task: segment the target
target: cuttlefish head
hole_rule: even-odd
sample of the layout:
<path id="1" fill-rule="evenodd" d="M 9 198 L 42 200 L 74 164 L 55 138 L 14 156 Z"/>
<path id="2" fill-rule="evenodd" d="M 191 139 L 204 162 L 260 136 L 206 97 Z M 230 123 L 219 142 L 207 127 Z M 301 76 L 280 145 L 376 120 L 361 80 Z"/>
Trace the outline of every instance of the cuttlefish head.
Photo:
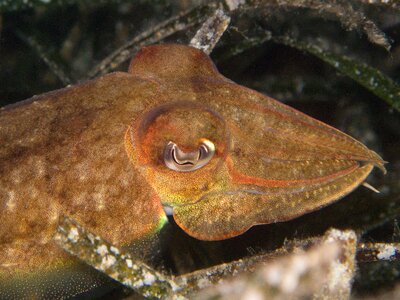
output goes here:
<path id="1" fill-rule="evenodd" d="M 198 201 L 203 195 L 211 191 L 221 189 L 226 183 L 224 172 L 223 163 L 227 155 L 229 147 L 229 132 L 223 118 L 210 108 L 190 102 L 181 101 L 159 106 L 147 112 L 128 129 L 126 137 L 126 147 L 133 162 L 142 172 L 148 183 L 156 190 L 164 205 L 173 207 Z"/>
<path id="2" fill-rule="evenodd" d="M 376 153 L 346 134 L 266 96 L 232 82 L 219 74 L 209 57 L 197 49 L 180 45 L 157 45 L 144 48 L 131 63 L 130 73 L 156 84 L 154 92 L 156 96 L 142 100 L 147 108 L 134 117 L 125 135 L 125 145 L 134 168 L 140 171 L 144 179 L 142 184 L 149 184 L 165 206 L 172 209 L 174 220 L 188 234 L 201 240 L 221 240 L 241 234 L 252 226 L 289 220 L 323 207 L 343 197 L 362 184 L 375 166 L 384 170 L 384 161 Z"/>

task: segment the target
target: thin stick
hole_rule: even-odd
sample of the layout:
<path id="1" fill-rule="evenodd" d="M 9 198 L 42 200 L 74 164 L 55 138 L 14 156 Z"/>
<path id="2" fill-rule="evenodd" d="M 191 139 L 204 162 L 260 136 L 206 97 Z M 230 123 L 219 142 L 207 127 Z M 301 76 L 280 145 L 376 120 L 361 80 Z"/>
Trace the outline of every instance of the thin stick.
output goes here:
<path id="1" fill-rule="evenodd" d="M 134 258 L 128 253 L 111 244 L 100 237 L 90 232 L 76 222 L 67 217 L 63 217 L 60 221 L 54 238 L 57 244 L 67 252 L 77 257 L 84 262 L 147 298 L 168 299 L 186 299 L 186 296 L 192 295 L 200 289 L 214 284 L 238 274 L 253 271 L 258 264 L 282 256 L 287 253 L 287 249 L 281 248 L 269 253 L 252 256 L 228 263 L 222 264 L 208 268 L 175 277 L 162 274 L 146 264 Z M 202 282 L 201 286 L 198 282 Z"/>
<path id="2" fill-rule="evenodd" d="M 391 261 L 400 260 L 400 243 L 359 243 L 357 249 L 357 260 L 360 262 L 366 262 L 381 261 L 386 260 Z"/>
<path id="3" fill-rule="evenodd" d="M 101 238 L 89 232 L 77 223 L 66 217 L 60 221 L 55 237 L 55 241 L 67 252 L 79 258 L 91 266 L 128 287 L 136 291 L 147 298 L 154 298 L 161 299 L 178 291 L 179 287 L 175 283 L 173 279 L 156 271 L 144 263 L 132 258 L 129 254 L 122 251 Z"/>
<path id="4" fill-rule="evenodd" d="M 17 30 L 16 32 L 19 37 L 31 47 L 36 51 L 39 56 L 43 61 L 49 68 L 53 73 L 64 85 L 68 85 L 71 84 L 72 80 L 60 66 L 59 64 L 58 64 L 50 58 L 44 49 L 44 47 L 33 37 L 25 35 L 26 34 L 21 31 Z"/>
<path id="5" fill-rule="evenodd" d="M 91 78 L 109 73 L 111 71 L 116 69 L 119 65 L 132 58 L 137 51 L 144 46 L 156 43 L 161 41 L 177 32 L 185 30 L 201 23 L 203 20 L 202 16 L 209 14 L 212 6 L 199 6 L 191 10 L 185 12 L 179 15 L 162 22 L 148 30 L 143 32 L 131 40 L 102 60 L 102 62 L 96 66 L 88 73 L 88 77 Z"/>
<path id="6" fill-rule="evenodd" d="M 230 17 L 226 14 L 225 14 L 223 10 L 219 9 L 215 11 L 214 15 L 207 19 L 207 20 L 197 32 L 190 42 L 189 45 L 193 47 L 197 48 L 201 50 L 207 54 L 210 54 L 221 37 L 226 30 L 230 22 Z"/>

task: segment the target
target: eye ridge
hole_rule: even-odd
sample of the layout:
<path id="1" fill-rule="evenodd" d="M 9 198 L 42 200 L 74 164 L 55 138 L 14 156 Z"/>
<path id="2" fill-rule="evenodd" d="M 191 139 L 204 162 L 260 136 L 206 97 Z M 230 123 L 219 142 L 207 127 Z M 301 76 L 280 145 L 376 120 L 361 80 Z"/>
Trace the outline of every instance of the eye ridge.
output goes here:
<path id="1" fill-rule="evenodd" d="M 213 143 L 209 140 L 203 139 L 197 151 L 189 152 L 185 152 L 180 149 L 177 144 L 171 141 L 168 142 L 165 148 L 164 153 L 164 161 L 166 166 L 170 169 L 176 171 L 184 172 L 188 172 L 196 170 L 202 167 L 208 163 L 214 155 L 215 151 L 215 147 Z"/>

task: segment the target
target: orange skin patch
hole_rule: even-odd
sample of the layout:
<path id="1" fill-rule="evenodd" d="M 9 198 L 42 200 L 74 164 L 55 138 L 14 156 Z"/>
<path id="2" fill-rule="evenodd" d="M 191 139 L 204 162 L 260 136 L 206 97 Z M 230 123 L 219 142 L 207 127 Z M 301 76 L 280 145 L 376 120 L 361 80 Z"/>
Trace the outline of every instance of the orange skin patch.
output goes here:
<path id="1" fill-rule="evenodd" d="M 309 185 L 316 184 L 327 181 L 332 180 L 338 177 L 346 175 L 350 173 L 359 167 L 358 165 L 354 165 L 349 168 L 327 176 L 314 178 L 315 179 L 295 180 L 272 180 L 255 177 L 247 176 L 238 172 L 234 169 L 232 161 L 229 158 L 227 161 L 228 169 L 233 181 L 238 184 L 248 185 L 252 185 L 270 187 L 286 187 L 298 185 Z"/>

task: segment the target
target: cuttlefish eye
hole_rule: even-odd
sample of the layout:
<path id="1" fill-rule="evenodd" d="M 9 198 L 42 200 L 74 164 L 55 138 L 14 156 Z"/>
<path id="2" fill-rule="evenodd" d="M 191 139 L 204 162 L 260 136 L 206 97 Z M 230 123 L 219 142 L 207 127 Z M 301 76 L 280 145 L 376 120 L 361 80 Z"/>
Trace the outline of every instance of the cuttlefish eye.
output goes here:
<path id="1" fill-rule="evenodd" d="M 133 162 L 134 167 L 139 169 L 146 180 L 158 194 L 164 204 L 179 204 L 197 201 L 205 193 L 220 188 L 224 183 L 218 179 L 224 177 L 224 164 L 230 145 L 230 135 L 224 118 L 210 107 L 188 102 L 176 102 L 158 106 L 142 114 L 131 125 L 127 133 L 126 140 L 127 151 Z"/>
<path id="2" fill-rule="evenodd" d="M 216 161 L 226 156 L 227 150 L 229 146 L 229 136 L 224 119 L 209 107 L 203 106 L 189 102 L 178 102 L 159 106 L 154 108 L 143 114 L 141 118 L 131 126 L 130 141 L 132 147 L 136 154 L 136 159 L 139 165 L 160 172 L 168 172 L 175 171 L 187 172 L 202 169 L 207 166 L 210 172 Z"/>
<path id="3" fill-rule="evenodd" d="M 215 145 L 211 141 L 204 139 L 200 145 L 197 151 L 189 152 L 185 152 L 180 149 L 175 143 L 170 141 L 165 147 L 164 156 L 164 160 L 167 167 L 172 170 L 183 172 L 188 172 L 196 170 L 202 167 L 208 163 L 214 155 L 215 151 Z"/>

